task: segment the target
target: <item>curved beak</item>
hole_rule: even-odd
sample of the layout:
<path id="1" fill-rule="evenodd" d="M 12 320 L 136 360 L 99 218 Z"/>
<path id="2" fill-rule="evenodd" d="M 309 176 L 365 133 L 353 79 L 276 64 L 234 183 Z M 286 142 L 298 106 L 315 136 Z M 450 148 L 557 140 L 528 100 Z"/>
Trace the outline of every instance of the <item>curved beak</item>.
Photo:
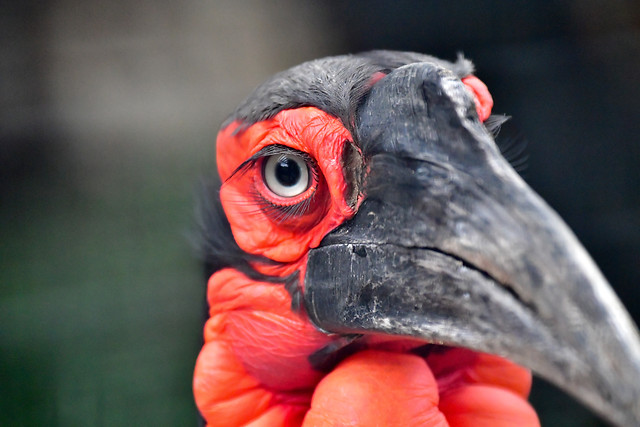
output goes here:
<path id="1" fill-rule="evenodd" d="M 640 425 L 640 342 L 636 327 L 595 264 L 565 224 L 540 197 L 529 188 L 503 158 L 482 123 L 478 121 L 471 95 L 452 73 L 434 64 L 424 63 L 401 67 L 376 83 L 356 117 L 357 136 L 367 163 L 363 192 L 367 196 L 355 217 L 327 236 L 320 247 L 310 251 L 305 281 L 305 308 L 311 320 L 324 331 L 341 334 L 378 333 L 421 338 L 429 342 L 470 348 L 503 356 L 525 366 L 560 387 L 611 422 L 621 426 Z"/>

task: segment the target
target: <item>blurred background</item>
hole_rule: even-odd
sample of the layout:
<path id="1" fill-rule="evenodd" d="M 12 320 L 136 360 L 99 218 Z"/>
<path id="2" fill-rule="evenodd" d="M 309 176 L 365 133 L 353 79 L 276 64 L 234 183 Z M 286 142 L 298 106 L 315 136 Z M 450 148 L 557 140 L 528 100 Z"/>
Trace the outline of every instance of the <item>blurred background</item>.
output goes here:
<path id="1" fill-rule="evenodd" d="M 0 426 L 53 426 L 196 425 L 196 413 L 191 394 L 191 374 L 200 345 L 204 281 L 201 267 L 187 237 L 193 225 L 194 194 L 199 178 L 214 172 L 214 139 L 221 121 L 254 87 L 276 71 L 316 57 L 377 48 L 412 50 L 452 59 L 461 51 L 476 62 L 478 76 L 487 83 L 495 99 L 495 112 L 514 116 L 505 131 L 526 136 L 530 158 L 525 179 L 557 210 L 579 236 L 638 323 L 640 316 L 640 90 L 640 2 L 630 0 L 502 1 L 295 1 L 186 1 L 2 0 L 0 10 Z M 601 426 L 590 413 L 548 384 L 537 380 L 531 398 L 546 426 Z"/>

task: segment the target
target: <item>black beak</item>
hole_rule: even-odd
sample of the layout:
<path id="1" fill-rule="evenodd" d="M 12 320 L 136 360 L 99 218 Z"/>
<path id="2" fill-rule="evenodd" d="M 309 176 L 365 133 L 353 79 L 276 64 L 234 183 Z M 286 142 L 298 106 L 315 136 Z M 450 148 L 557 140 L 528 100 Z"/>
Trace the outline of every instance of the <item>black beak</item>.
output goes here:
<path id="1" fill-rule="evenodd" d="M 594 263 L 563 221 L 527 186 L 502 157 L 484 126 L 478 120 L 471 95 L 452 73 L 431 63 L 420 63 L 399 68 L 377 83 L 358 112 L 355 126 L 367 165 L 364 189 L 366 198 L 355 217 L 327 236 L 320 247 L 310 251 L 305 283 L 305 306 L 311 320 L 324 331 L 341 334 L 374 333 L 418 337 L 431 342 L 498 354 L 524 365 L 571 394 L 611 422 L 621 426 L 640 425 L 640 342 L 635 325 Z"/>

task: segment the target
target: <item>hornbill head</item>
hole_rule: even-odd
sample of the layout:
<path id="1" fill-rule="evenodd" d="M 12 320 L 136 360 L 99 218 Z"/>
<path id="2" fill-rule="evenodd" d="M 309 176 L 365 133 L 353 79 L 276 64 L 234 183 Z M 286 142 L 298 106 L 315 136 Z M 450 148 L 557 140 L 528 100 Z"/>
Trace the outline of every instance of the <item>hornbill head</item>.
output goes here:
<path id="1" fill-rule="evenodd" d="M 312 387 L 345 357 L 384 342 L 406 342 L 412 355 L 461 347 L 500 356 L 527 367 L 569 393 L 617 426 L 640 425 L 640 343 L 635 326 L 597 267 L 566 225 L 541 198 L 528 187 L 501 154 L 492 137 L 488 118 L 492 101 L 486 88 L 472 73 L 472 63 L 460 57 L 454 64 L 421 54 L 377 51 L 312 61 L 275 75 L 242 103 L 224 125 L 218 137 L 217 158 L 222 187 L 208 203 L 214 208 L 208 220 L 213 231 L 207 241 L 212 272 L 208 295 L 211 318 L 205 331 L 206 343 L 222 341 L 229 347 L 214 354 L 231 354 L 252 379 L 274 390 L 297 391 Z M 211 409 L 211 356 L 202 351 L 195 375 L 196 398 L 203 414 L 221 414 Z M 270 320 L 272 315 L 302 325 L 279 333 L 283 322 Z M 233 310 L 267 313 L 248 320 Z M 296 341 L 296 357 L 284 348 Z M 303 367 L 296 365 L 301 359 L 309 363 Z"/>

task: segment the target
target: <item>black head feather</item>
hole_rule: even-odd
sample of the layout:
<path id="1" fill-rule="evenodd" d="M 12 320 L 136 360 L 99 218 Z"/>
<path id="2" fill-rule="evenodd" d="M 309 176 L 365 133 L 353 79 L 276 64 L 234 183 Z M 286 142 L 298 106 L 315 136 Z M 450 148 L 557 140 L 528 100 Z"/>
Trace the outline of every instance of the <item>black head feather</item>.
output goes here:
<path id="1" fill-rule="evenodd" d="M 357 107 L 370 88 L 370 81 L 373 75 L 379 72 L 387 74 L 398 67 L 417 62 L 430 62 L 451 70 L 461 79 L 473 72 L 473 64 L 461 55 L 453 62 L 446 61 L 427 55 L 416 53 L 377 50 L 354 55 L 346 55 L 324 58 L 306 62 L 276 74 L 253 91 L 224 123 L 223 127 L 235 120 L 241 121 L 245 127 L 274 116 L 282 110 L 307 106 L 314 106 L 340 119 L 348 130 L 353 134 L 352 124 Z"/>
<path id="2" fill-rule="evenodd" d="M 200 255 L 205 265 L 205 273 L 207 277 L 217 271 L 227 267 L 231 267 L 254 279 L 268 281 L 272 281 L 276 279 L 258 273 L 250 263 L 277 264 L 278 263 L 265 257 L 246 253 L 240 248 L 234 238 L 229 224 L 220 201 L 219 193 L 221 184 L 219 178 L 202 182 L 199 200 L 196 211 L 196 223 L 199 230 L 199 236 L 197 244 L 200 250 Z M 283 281 L 279 277 L 278 282 Z"/>

